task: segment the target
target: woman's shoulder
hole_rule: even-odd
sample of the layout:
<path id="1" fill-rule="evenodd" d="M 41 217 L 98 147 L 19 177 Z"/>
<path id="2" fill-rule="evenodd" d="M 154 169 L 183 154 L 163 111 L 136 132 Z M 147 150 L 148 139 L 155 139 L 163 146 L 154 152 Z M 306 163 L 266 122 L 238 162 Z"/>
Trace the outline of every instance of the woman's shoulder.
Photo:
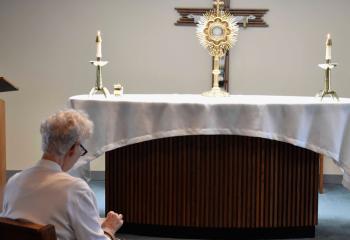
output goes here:
<path id="1" fill-rule="evenodd" d="M 72 176 L 66 173 L 69 176 L 66 176 L 70 179 L 72 188 L 74 188 L 74 190 L 79 191 L 79 190 L 82 191 L 91 191 L 91 190 L 88 184 L 85 180 L 81 179 L 82 178 Z"/>
<path id="2" fill-rule="evenodd" d="M 76 177 L 72 176 L 69 174 L 65 172 L 59 172 L 61 173 L 56 173 L 51 180 L 54 180 L 55 184 L 60 186 L 60 188 L 64 188 L 67 191 L 89 191 L 90 189 L 89 185 L 83 179 Z"/>

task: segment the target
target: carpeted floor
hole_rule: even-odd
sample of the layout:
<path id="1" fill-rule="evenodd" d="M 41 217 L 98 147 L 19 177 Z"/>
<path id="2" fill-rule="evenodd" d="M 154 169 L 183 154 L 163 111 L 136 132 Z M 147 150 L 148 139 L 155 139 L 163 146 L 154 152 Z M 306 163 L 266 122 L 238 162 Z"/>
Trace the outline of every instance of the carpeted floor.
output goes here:
<path id="1" fill-rule="evenodd" d="M 316 229 L 316 237 L 313 239 L 324 240 L 350 240 L 350 191 L 345 189 L 342 185 L 326 184 L 324 194 L 320 194 L 319 201 L 319 223 Z M 102 217 L 104 216 L 105 208 L 105 200 L 104 181 L 92 181 L 90 185 L 96 194 L 99 208 Z M 119 239 L 132 240 L 139 240 L 143 239 L 148 240 L 152 239 L 159 240 L 170 240 L 174 238 L 163 238 L 134 235 L 118 234 Z"/>

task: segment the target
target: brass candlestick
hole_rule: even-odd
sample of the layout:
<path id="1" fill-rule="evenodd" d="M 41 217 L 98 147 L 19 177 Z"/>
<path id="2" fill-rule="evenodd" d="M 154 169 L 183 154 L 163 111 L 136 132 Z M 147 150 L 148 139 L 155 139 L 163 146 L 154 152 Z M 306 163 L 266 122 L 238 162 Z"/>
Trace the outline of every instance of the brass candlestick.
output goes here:
<path id="1" fill-rule="evenodd" d="M 321 97 L 321 101 L 324 97 L 329 96 L 333 97 L 331 98 L 336 98 L 339 102 L 339 98 L 336 92 L 337 91 L 332 90 L 331 87 L 331 70 L 338 65 L 336 64 L 338 63 L 331 63 L 331 61 L 327 59 L 325 64 L 319 64 L 319 67 L 325 70 L 324 89 L 319 92 L 316 96 L 319 97 Z"/>
<path id="2" fill-rule="evenodd" d="M 106 65 L 109 62 L 107 61 L 101 61 L 98 57 L 96 61 L 90 61 L 95 67 L 96 65 L 96 82 L 95 87 L 92 88 L 89 95 L 91 96 L 100 92 L 102 92 L 106 98 L 110 95 L 110 94 L 107 88 L 103 86 L 102 79 L 102 67 Z"/>
<path id="3" fill-rule="evenodd" d="M 237 40 L 238 31 L 239 27 L 238 27 L 236 19 L 227 11 L 221 10 L 221 6 L 225 3 L 219 0 L 215 0 L 214 4 L 216 8 L 204 14 L 199 21 L 197 29 L 197 36 L 199 39 L 202 46 L 208 50 L 210 55 L 214 57 L 214 64 L 212 72 L 213 76 L 213 85 L 212 89 L 208 91 L 203 93 L 204 96 L 229 96 L 229 93 L 219 87 L 219 76 L 220 72 L 219 65 L 219 59 L 225 55 L 228 50 L 232 47 Z"/>
<path id="4" fill-rule="evenodd" d="M 332 40 L 330 36 L 330 34 L 327 35 L 326 46 L 326 63 L 324 64 L 319 64 L 318 66 L 323 69 L 325 70 L 324 89 L 320 91 L 320 92 L 316 94 L 317 97 L 321 97 L 321 102 L 324 97 L 329 96 L 333 98 L 336 98 L 339 102 L 339 98 L 337 94 L 334 90 L 331 89 L 331 70 L 339 64 L 335 63 L 332 63 L 331 60 L 331 56 Z"/>
<path id="5" fill-rule="evenodd" d="M 108 89 L 103 86 L 102 79 L 102 67 L 109 63 L 107 62 L 109 61 L 102 61 L 102 49 L 101 51 L 102 45 L 102 40 L 101 36 L 100 31 L 97 32 L 96 41 L 96 61 L 90 61 L 95 67 L 96 65 L 96 82 L 95 87 L 92 88 L 89 94 L 91 96 L 97 93 L 102 92 L 106 98 L 109 96 L 109 92 Z"/>

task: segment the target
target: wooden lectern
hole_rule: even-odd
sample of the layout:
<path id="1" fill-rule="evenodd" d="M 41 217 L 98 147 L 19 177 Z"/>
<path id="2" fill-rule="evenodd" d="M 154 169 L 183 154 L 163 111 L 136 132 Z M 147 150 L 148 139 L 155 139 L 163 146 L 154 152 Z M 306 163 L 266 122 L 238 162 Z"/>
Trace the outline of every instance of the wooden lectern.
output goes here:
<path id="1" fill-rule="evenodd" d="M 5 131 L 6 127 L 5 122 L 5 103 L 1 98 L 0 101 L 0 210 L 2 209 L 3 189 L 6 182 L 6 136 Z M 0 92 L 15 91 L 19 89 L 15 87 L 10 83 L 2 77 L 0 77 Z"/>

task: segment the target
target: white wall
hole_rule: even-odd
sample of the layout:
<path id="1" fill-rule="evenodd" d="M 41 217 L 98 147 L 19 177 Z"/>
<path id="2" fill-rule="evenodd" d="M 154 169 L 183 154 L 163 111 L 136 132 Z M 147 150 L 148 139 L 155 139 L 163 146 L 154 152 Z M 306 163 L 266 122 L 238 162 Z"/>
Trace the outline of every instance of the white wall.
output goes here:
<path id="1" fill-rule="evenodd" d="M 178 17 L 174 7 L 207 7 L 211 5 L 211 0 L 102 0 L 98 1 L 88 0 L 0 0 L 0 73 L 19 87 L 20 91 L 0 94 L 7 104 L 7 169 L 21 169 L 31 165 L 40 157 L 40 145 L 39 124 L 42 119 L 51 113 L 65 106 L 68 98 L 73 95 L 88 93 L 95 81 L 95 69 L 87 62 L 94 59 L 95 49 L 94 41 L 96 30 L 101 29 L 103 38 L 103 57 L 111 62 L 104 68 L 104 84 L 111 90 L 114 83 L 120 82 L 124 85 L 126 93 L 200 93 L 210 87 L 210 78 L 211 59 L 205 50 L 201 48 L 195 36 L 195 28 L 173 26 Z M 333 73 L 333 86 L 342 97 L 350 97 L 349 71 L 350 63 L 350 49 L 347 45 L 350 41 L 350 34 L 348 29 L 350 1 L 346 0 L 263 0 L 232 0 L 232 6 L 236 8 L 266 8 L 270 9 L 265 18 L 270 28 L 250 28 L 241 31 L 237 45 L 231 50 L 230 83 L 230 91 L 234 94 L 312 95 L 322 88 L 323 73 L 316 65 L 323 61 L 325 52 L 324 45 L 327 32 L 331 32 L 334 45 L 333 52 L 334 60 L 341 64 Z M 93 169 L 100 170 L 104 168 L 103 157 L 93 162 Z M 326 165 L 326 173 L 339 173 L 329 161 Z"/>

